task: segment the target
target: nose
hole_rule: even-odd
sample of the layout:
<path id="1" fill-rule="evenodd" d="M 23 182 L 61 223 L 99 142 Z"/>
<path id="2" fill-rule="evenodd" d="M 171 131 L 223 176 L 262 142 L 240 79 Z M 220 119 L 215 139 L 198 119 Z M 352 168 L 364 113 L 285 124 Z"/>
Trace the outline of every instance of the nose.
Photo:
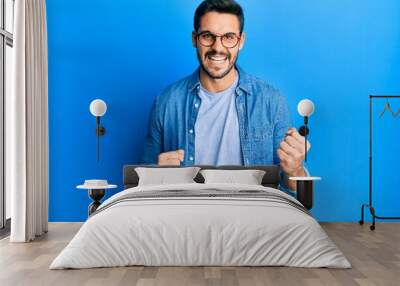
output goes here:
<path id="1" fill-rule="evenodd" d="M 221 37 L 217 37 L 213 45 L 212 46 L 213 49 L 217 52 L 221 52 L 221 53 L 225 52 L 225 48 L 222 44 L 222 39 Z"/>

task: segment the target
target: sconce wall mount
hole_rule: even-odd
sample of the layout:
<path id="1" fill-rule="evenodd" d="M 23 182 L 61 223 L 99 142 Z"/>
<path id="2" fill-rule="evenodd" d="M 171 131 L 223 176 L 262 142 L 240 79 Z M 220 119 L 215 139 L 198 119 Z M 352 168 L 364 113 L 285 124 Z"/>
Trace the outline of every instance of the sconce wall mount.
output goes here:
<path id="1" fill-rule="evenodd" d="M 100 117 L 98 115 L 96 118 L 96 126 L 97 124 L 96 131 L 96 136 L 104 136 L 106 132 L 105 126 L 101 125 L 100 121 Z"/>

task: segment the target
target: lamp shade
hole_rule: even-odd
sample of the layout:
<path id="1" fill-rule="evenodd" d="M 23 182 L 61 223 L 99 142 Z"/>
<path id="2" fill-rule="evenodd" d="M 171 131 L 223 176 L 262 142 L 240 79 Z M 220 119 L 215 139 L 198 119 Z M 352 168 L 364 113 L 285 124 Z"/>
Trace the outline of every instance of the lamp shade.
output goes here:
<path id="1" fill-rule="evenodd" d="M 99 117 L 103 116 L 106 112 L 107 111 L 107 107 L 106 103 L 102 100 L 100 99 L 96 99 L 92 101 L 90 105 L 90 112 L 91 112 L 93 116 Z"/>
<path id="2" fill-rule="evenodd" d="M 312 101 L 308 99 L 302 99 L 298 104 L 298 108 L 297 106 L 298 112 L 299 114 L 304 117 L 307 117 L 312 115 L 314 111 L 314 105 Z"/>

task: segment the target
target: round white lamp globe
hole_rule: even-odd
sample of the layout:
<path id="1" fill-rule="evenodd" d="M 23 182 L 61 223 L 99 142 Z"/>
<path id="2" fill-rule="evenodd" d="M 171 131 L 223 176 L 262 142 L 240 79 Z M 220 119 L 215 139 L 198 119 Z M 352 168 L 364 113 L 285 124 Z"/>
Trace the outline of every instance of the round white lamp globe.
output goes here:
<path id="1" fill-rule="evenodd" d="M 103 116 L 106 112 L 107 110 L 107 106 L 105 102 L 103 100 L 99 99 L 96 99 L 92 101 L 90 105 L 90 111 L 94 116 L 99 117 Z"/>
<path id="2" fill-rule="evenodd" d="M 304 117 L 307 117 L 312 115 L 314 111 L 314 105 L 312 101 L 308 99 L 302 99 L 298 104 L 298 108 L 297 106 L 298 112 L 299 114 Z"/>

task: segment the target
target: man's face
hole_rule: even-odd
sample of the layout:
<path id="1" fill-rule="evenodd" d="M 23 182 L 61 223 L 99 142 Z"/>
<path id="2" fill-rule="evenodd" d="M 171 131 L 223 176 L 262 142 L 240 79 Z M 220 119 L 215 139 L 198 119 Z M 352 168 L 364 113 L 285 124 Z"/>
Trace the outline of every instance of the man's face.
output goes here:
<path id="1" fill-rule="evenodd" d="M 245 37 L 244 33 L 240 34 L 240 23 L 238 17 L 232 14 L 213 12 L 207 12 L 201 19 L 199 30 L 192 33 L 192 38 L 193 46 L 197 48 L 197 55 L 201 66 L 208 76 L 214 79 L 220 79 L 226 76 L 232 69 L 235 65 L 239 51 L 243 46 Z M 221 36 L 225 35 L 224 39 L 217 37 L 212 45 L 208 46 L 212 42 L 212 37 L 215 36 Z M 233 46 L 229 43 L 234 43 L 237 41 L 237 45 Z M 207 46 L 203 45 L 207 42 Z M 203 35 L 202 39 L 199 38 Z"/>

